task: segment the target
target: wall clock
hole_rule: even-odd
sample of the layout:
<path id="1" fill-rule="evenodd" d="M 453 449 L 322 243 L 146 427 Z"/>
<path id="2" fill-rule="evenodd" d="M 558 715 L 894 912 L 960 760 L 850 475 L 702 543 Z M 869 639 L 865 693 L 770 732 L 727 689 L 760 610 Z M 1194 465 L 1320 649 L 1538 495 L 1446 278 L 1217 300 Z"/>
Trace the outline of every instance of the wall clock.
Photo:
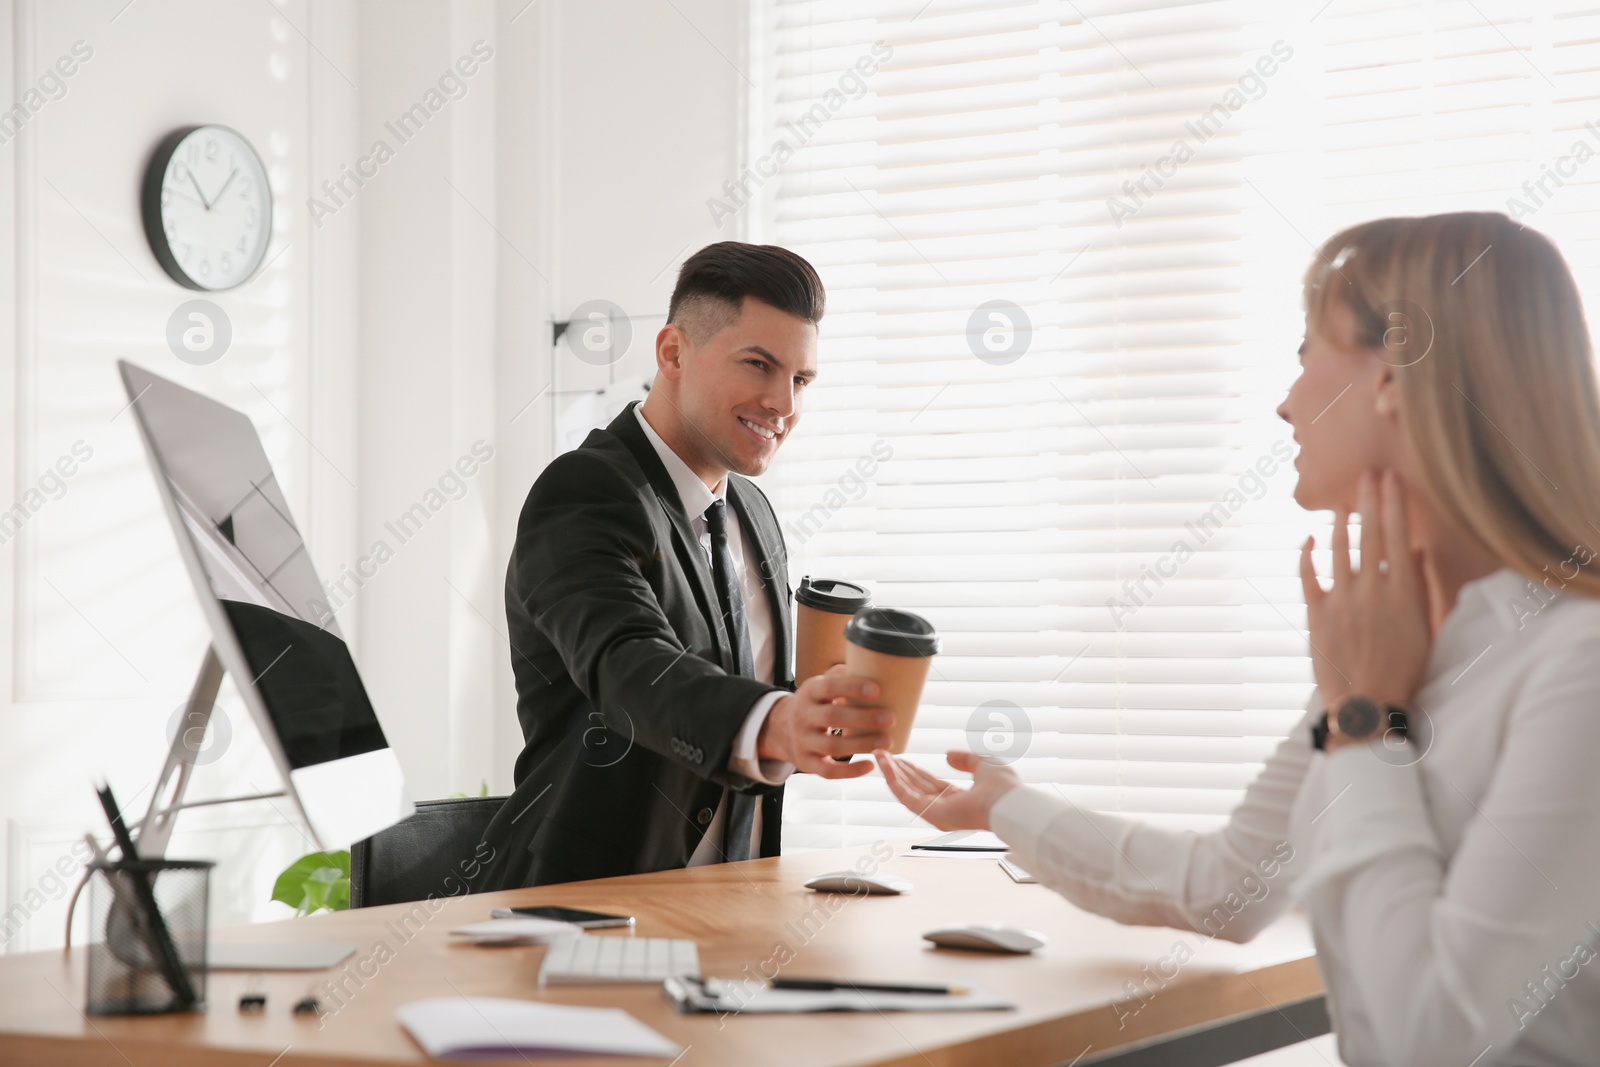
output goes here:
<path id="1" fill-rule="evenodd" d="M 164 270 L 179 284 L 191 289 L 213 291 L 231 289 L 249 279 L 260 265 L 270 240 L 272 208 L 270 189 L 262 162 L 248 141 L 236 131 L 218 124 L 176 129 L 159 143 L 146 171 L 141 201 L 143 222 L 151 248 Z"/>

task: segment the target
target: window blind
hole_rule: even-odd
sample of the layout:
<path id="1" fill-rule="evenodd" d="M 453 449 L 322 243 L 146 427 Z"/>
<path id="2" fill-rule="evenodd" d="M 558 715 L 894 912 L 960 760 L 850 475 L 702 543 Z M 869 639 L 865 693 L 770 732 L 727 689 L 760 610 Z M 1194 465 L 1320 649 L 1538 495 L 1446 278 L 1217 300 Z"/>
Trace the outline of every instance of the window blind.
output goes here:
<path id="1" fill-rule="evenodd" d="M 1367 217 L 1458 209 L 1515 210 L 1509 199 L 1594 132 L 1600 19 L 1553 5 L 1493 10 L 1490 5 L 1339 3 L 1292 12 L 1259 3 L 904 3 L 879 0 L 754 0 L 757 45 L 768 81 L 744 183 L 751 236 L 792 247 L 816 264 L 828 288 L 819 380 L 809 391 L 802 425 L 764 482 L 784 521 L 795 573 L 865 581 L 881 603 L 925 614 L 944 636 L 910 743 L 911 758 L 949 778 L 941 753 L 961 746 L 1011 759 L 1024 777 L 1088 807 L 1200 830 L 1220 824 L 1312 692 L 1295 553 L 1305 534 L 1326 530 L 1294 505 L 1291 431 L 1273 412 L 1295 374 L 1302 326 L 1298 279 L 1321 239 Z M 802 774 L 788 786 L 785 847 L 827 847 L 927 833 L 875 776 L 841 783 Z M 1556 237 L 1584 281 L 1599 281 L 1590 206 L 1600 167 L 1567 163 L 1531 223 Z"/>

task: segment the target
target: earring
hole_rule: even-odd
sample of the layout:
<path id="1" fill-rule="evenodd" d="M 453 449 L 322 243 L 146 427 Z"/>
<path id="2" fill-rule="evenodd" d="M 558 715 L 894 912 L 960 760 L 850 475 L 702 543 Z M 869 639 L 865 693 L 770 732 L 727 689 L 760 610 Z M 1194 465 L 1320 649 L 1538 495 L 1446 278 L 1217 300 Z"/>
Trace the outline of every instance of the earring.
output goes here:
<path id="1" fill-rule="evenodd" d="M 1378 414 L 1383 415 L 1388 415 L 1392 413 L 1394 407 L 1392 398 L 1388 394 L 1383 394 L 1378 397 L 1375 404 L 1375 408 Z"/>

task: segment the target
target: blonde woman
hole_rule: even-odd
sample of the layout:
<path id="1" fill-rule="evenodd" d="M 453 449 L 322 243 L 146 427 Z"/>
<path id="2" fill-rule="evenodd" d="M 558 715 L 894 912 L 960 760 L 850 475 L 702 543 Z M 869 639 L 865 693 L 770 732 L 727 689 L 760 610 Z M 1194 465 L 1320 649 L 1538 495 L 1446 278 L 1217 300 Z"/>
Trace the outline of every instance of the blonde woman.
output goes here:
<path id="1" fill-rule="evenodd" d="M 1573 279 L 1552 243 L 1500 214 L 1462 214 L 1379 220 L 1346 230 L 1325 243 L 1305 277 L 1306 329 L 1301 373 L 1279 410 L 1299 441 L 1297 503 L 1334 513 L 1331 588 L 1318 581 L 1308 539 L 1300 556 L 1316 688 L 1305 719 L 1277 749 L 1223 829 L 1207 834 L 1178 833 L 1083 809 L 1021 783 L 1014 771 L 956 751 L 949 764 L 975 776 L 971 789 L 952 789 L 904 759 L 876 755 L 894 795 L 940 829 L 991 828 L 1011 845 L 1019 863 L 1077 905 L 1128 923 L 1170 925 L 1246 941 L 1298 898 L 1309 911 L 1341 1056 L 1353 1066 L 1597 1064 L 1600 1050 L 1600 564 L 1600 411 L 1588 332 Z M 1360 566 L 1350 559 L 1348 519 L 1361 515 Z M 1271 892 L 1240 895 L 1269 878 Z"/>

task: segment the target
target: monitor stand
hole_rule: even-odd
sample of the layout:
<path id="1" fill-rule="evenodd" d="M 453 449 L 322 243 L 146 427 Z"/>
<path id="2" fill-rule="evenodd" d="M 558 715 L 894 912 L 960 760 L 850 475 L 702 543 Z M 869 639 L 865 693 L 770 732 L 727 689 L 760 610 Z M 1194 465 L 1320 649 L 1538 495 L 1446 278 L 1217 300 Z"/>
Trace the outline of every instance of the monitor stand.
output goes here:
<path id="1" fill-rule="evenodd" d="M 185 803 L 184 798 L 226 670 L 212 647 L 208 644 L 189 697 L 183 727 L 176 731 L 144 817 L 131 831 L 139 858 L 147 860 L 163 858 L 179 812 L 185 809 L 290 796 L 298 812 L 300 806 L 288 789 Z M 244 970 L 307 970 L 328 968 L 356 951 L 356 946 L 321 942 L 297 943 L 272 942 L 259 944 L 240 943 L 216 944 L 216 962 L 207 962 L 211 969 Z M 74 909 L 91 873 L 87 869 L 69 899 L 66 921 L 66 945 L 70 948 Z M 108 858 L 105 850 L 91 833 L 85 837 L 97 861 Z"/>
<path id="2" fill-rule="evenodd" d="M 192 772 L 199 755 L 225 671 L 213 648 L 208 645 L 186 706 L 183 727 L 175 732 L 162 770 L 155 784 L 151 801 L 142 820 L 131 830 L 140 859 L 158 859 L 164 856 L 178 813 L 186 808 L 190 808 L 283 797 L 288 795 L 286 790 L 184 803 L 184 798 Z"/>

